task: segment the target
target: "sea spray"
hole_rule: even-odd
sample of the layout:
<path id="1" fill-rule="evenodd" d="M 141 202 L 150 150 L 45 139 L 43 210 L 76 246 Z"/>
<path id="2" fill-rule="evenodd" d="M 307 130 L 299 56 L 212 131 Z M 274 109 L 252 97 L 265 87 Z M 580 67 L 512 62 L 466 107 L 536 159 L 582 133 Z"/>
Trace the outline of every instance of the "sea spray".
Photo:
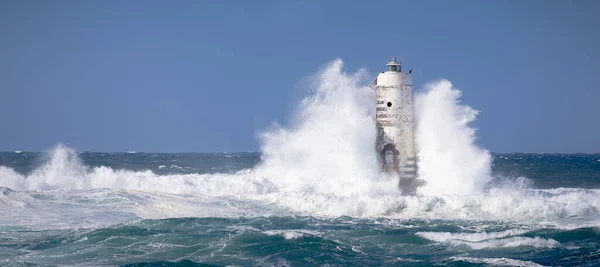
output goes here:
<path id="1" fill-rule="evenodd" d="M 52 150 L 48 152 L 48 161 L 28 175 L 26 178 L 19 174 L 10 170 L 0 169 L 1 181 L 0 185 L 19 190 L 47 190 L 63 188 L 88 189 L 92 188 L 87 173 L 87 169 L 83 164 L 74 150 L 58 143 Z"/>
<path id="2" fill-rule="evenodd" d="M 426 85 L 425 92 L 417 93 L 415 97 L 416 127 L 416 143 L 420 178 L 426 181 L 426 185 L 420 189 L 420 193 L 430 195 L 456 194 L 461 195 L 482 192 L 485 186 L 491 179 L 491 156 L 488 151 L 475 145 L 475 129 L 468 125 L 476 118 L 479 112 L 460 102 L 461 91 L 453 87 L 449 81 L 443 80 Z"/>
<path id="3" fill-rule="evenodd" d="M 288 129 L 276 127 L 262 135 L 263 162 L 255 170 L 257 175 L 266 177 L 286 192 L 327 193 L 345 196 L 355 194 L 364 195 L 397 193 L 393 180 L 379 173 L 375 150 L 374 91 L 370 88 L 359 84 L 367 79 L 363 70 L 353 73 L 342 72 L 343 62 L 339 59 L 332 62 L 314 77 L 314 93 L 302 101 L 295 121 Z"/>

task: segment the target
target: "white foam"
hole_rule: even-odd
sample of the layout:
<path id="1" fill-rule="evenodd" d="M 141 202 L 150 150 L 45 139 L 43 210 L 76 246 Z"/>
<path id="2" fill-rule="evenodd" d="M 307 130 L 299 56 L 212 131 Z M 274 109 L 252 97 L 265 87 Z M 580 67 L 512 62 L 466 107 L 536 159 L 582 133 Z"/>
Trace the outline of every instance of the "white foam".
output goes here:
<path id="1" fill-rule="evenodd" d="M 477 250 L 495 248 L 504 248 L 525 246 L 529 246 L 539 248 L 553 248 L 562 247 L 562 245 L 557 241 L 553 239 L 546 239 L 538 237 L 524 237 L 520 236 L 506 237 L 508 235 L 512 235 L 513 233 L 508 234 L 504 232 L 500 233 L 475 233 L 471 234 L 463 233 L 433 232 L 418 232 L 417 235 L 432 241 L 459 246 L 467 246 L 473 249 Z M 514 230 L 508 230 L 512 232 Z"/>
<path id="2" fill-rule="evenodd" d="M 480 263 L 485 264 L 491 266 L 514 266 L 535 267 L 543 267 L 543 265 L 538 264 L 534 262 L 528 261 L 517 260 L 508 258 L 484 258 L 462 257 L 450 257 L 451 260 L 456 261 L 465 261 L 471 263 L 476 263 L 474 264 Z"/>
<path id="3" fill-rule="evenodd" d="M 300 238 L 306 236 L 320 236 L 321 233 L 317 231 L 306 230 L 300 229 L 296 229 L 294 230 L 274 230 L 264 231 L 263 233 L 270 236 L 277 235 L 282 236 L 287 240 Z"/>
<path id="4" fill-rule="evenodd" d="M 528 232 L 530 230 L 520 229 L 513 229 L 500 232 L 494 232 L 486 233 L 488 232 L 470 233 L 460 233 L 438 232 L 421 232 L 415 233 L 418 235 L 433 241 L 441 242 L 445 242 L 449 240 L 456 240 L 472 242 L 478 242 L 486 240 L 493 239 L 503 238 L 511 236 L 517 236 Z"/>

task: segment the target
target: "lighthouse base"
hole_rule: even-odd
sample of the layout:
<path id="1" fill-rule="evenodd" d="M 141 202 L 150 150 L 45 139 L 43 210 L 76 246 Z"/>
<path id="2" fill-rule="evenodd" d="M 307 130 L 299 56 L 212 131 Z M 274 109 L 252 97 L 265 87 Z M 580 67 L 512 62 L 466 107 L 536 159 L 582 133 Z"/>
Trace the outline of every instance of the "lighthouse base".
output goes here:
<path id="1" fill-rule="evenodd" d="M 419 187 L 425 185 L 425 181 L 421 179 L 413 178 L 400 178 L 399 181 L 398 186 L 401 191 L 402 191 L 402 195 L 415 195 L 418 188 Z"/>

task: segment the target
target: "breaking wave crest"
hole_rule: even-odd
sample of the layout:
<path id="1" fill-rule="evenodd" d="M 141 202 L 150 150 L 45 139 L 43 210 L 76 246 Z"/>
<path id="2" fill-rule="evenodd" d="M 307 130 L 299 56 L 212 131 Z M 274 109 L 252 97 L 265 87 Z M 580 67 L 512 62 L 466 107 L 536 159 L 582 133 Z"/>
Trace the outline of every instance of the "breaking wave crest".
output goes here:
<path id="1" fill-rule="evenodd" d="M 419 165 L 419 177 L 427 182 L 420 192 L 429 195 L 454 194 L 470 194 L 482 192 L 485 186 L 491 179 L 491 156 L 488 151 L 475 145 L 475 129 L 468 125 L 477 118 L 478 112 L 470 107 L 461 103 L 459 99 L 462 94 L 460 90 L 453 88 L 449 81 L 444 80 L 427 85 L 425 93 L 417 93 L 415 97 L 416 133 L 416 144 L 418 151 Z"/>
<path id="2" fill-rule="evenodd" d="M 314 77 L 314 92 L 302 101 L 294 124 L 288 127 L 274 126 L 262 135 L 263 161 L 255 168 L 232 174 L 197 174 L 157 175 L 150 171 L 115 170 L 109 167 L 85 167 L 72 149 L 59 145 L 50 154 L 50 161 L 27 176 L 0 165 L 0 186 L 22 191 L 32 190 L 95 189 L 126 190 L 120 197 L 145 206 L 132 211 L 138 216 L 146 218 L 157 218 L 173 216 L 241 216 L 264 215 L 261 210 L 270 209 L 314 216 L 335 216 L 455 219 L 482 220 L 504 219 L 551 223 L 563 220 L 577 223 L 578 220 L 596 221 L 600 214 L 600 194 L 599 190 L 567 189 L 559 191 L 531 189 L 525 186 L 504 185 L 483 190 L 491 178 L 489 152 L 474 145 L 475 131 L 468 125 L 476 118 L 477 112 L 459 101 L 461 93 L 446 80 L 428 85 L 426 91 L 416 96 L 417 142 L 420 176 L 428 182 L 419 196 L 402 196 L 398 190 L 396 178 L 379 173 L 375 151 L 374 92 L 365 85 L 366 72 L 345 73 L 342 60 L 334 60 Z M 31 200 L 21 194 L 0 194 L 1 205 L 21 205 Z M 213 208 L 215 212 L 203 213 L 199 210 Z"/>

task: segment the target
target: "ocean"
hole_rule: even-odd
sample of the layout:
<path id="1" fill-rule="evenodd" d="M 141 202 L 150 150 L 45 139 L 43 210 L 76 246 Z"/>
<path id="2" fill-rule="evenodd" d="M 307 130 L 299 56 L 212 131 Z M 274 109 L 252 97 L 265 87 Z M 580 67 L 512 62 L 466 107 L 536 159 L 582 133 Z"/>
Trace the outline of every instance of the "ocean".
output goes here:
<path id="1" fill-rule="evenodd" d="M 318 197 L 302 194 L 264 192 L 264 199 L 238 193 L 209 195 L 220 188 L 202 188 L 204 183 L 207 187 L 226 187 L 227 181 L 210 181 L 230 178 L 253 167 L 261 161 L 261 153 L 170 154 L 150 153 L 76 153 L 62 146 L 51 153 L 0 152 L 0 176 L 31 174 L 24 180 L 61 174 L 75 179 L 86 176 L 115 181 L 123 180 L 122 188 L 68 189 L 74 181 L 66 179 L 64 186 L 40 185 L 32 190 L 14 190 L 4 187 L 0 189 L 0 263 L 4 266 L 63 266 L 134 265 L 141 266 L 268 265 L 398 265 L 402 266 L 439 265 L 478 266 L 484 265 L 517 266 L 600 265 L 600 155 L 530 154 L 493 154 L 493 174 L 499 177 L 522 177 L 511 180 L 493 180 L 497 185 L 485 192 L 463 197 L 398 196 L 387 200 L 365 199 L 377 213 L 367 217 L 369 206 L 351 207 L 361 202 L 325 195 Z M 328 210 L 348 202 L 348 215 L 327 216 Z M 278 204 L 284 197 L 299 203 L 290 203 Z"/>
<path id="2" fill-rule="evenodd" d="M 415 91 L 415 142 L 418 154 L 419 177 L 426 182 L 415 195 L 401 195 L 396 176 L 380 173 L 375 150 L 374 93 L 365 85 L 369 77 L 362 71 L 346 73 L 340 60 L 336 60 L 315 75 L 313 88 L 298 106 L 298 110 L 285 126 L 275 125 L 259 134 L 260 152 L 203 153 L 79 152 L 63 144 L 43 152 L 0 152 L 0 266 L 436 266 L 600 266 L 600 154 L 570 154 L 492 153 L 479 144 L 473 124 L 480 112 L 460 101 L 461 91 L 445 80 L 429 84 Z"/>

